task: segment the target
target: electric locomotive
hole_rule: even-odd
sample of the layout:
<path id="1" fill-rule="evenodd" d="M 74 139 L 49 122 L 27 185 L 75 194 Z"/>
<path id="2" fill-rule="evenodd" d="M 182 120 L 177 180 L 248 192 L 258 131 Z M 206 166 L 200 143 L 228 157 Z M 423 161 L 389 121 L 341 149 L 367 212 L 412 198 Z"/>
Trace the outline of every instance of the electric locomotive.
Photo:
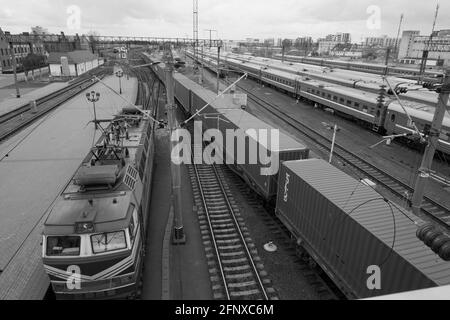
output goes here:
<path id="1" fill-rule="evenodd" d="M 43 228 L 42 256 L 45 270 L 49 276 L 53 290 L 59 299 L 103 299 L 135 297 L 138 292 L 144 253 L 145 235 L 148 216 L 151 178 L 153 162 L 153 124 L 132 110 L 124 110 L 112 120 L 97 143 L 91 150 L 66 186 L 49 213 Z"/>

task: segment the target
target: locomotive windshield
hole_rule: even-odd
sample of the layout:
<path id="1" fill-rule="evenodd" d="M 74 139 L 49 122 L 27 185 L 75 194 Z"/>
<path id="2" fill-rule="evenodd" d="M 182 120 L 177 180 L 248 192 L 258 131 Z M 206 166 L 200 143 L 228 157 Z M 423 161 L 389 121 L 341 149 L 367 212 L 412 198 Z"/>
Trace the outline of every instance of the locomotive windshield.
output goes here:
<path id="1" fill-rule="evenodd" d="M 101 253 L 118 250 L 124 249 L 128 246 L 126 244 L 125 231 L 117 231 L 119 232 L 114 232 L 98 234 L 91 236 L 92 245 L 92 249 L 93 253 Z"/>
<path id="2" fill-rule="evenodd" d="M 78 256 L 80 253 L 80 236 L 47 236 L 46 253 L 47 256 Z"/>

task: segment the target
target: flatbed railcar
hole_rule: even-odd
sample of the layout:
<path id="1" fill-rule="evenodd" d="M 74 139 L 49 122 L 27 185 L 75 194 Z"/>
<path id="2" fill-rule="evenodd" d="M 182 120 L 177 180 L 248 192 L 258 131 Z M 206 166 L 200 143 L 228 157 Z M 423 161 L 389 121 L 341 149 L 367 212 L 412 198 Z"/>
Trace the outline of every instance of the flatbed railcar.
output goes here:
<path id="1" fill-rule="evenodd" d="M 380 95 L 373 93 L 338 85 L 330 82 L 299 76 L 286 72 L 269 68 L 263 68 L 250 62 L 241 64 L 239 68 L 235 67 L 237 72 L 247 72 L 249 77 L 273 87 L 298 99 L 304 99 L 318 107 L 332 109 L 338 114 L 350 119 L 371 130 L 383 134 L 401 134 L 405 133 L 412 134 L 402 139 L 409 145 L 415 148 L 424 148 L 413 129 L 413 124 L 408 120 L 403 108 L 395 99 L 388 99 L 386 93 L 383 94 L 383 102 L 379 102 Z M 418 127 L 423 133 L 430 124 L 436 107 L 412 101 L 402 101 L 403 105 L 410 116 L 411 114 Z M 437 150 L 446 156 L 450 155 L 450 128 L 449 124 L 450 118 L 446 115 L 441 132 Z"/>
<path id="2" fill-rule="evenodd" d="M 149 202 L 154 151 L 153 138 L 153 124 L 141 116 L 135 109 L 131 110 L 124 109 L 121 114 L 116 116 L 84 160 L 51 209 L 44 224 L 43 234 L 42 257 L 45 270 L 49 276 L 53 290 L 58 299 L 112 299 L 133 298 L 138 294 L 143 261 L 146 231 L 149 214 Z"/>
<path id="3" fill-rule="evenodd" d="M 314 159 L 299 161 L 288 161 L 283 163 L 279 177 L 276 214 L 297 241 L 299 251 L 304 258 L 318 263 L 342 292 L 350 299 L 357 299 L 446 285 L 450 284 L 450 263 L 441 259 L 416 237 L 417 226 L 413 221 L 421 225 L 423 221 L 388 204 L 380 194 L 334 167 L 323 160 Z"/>

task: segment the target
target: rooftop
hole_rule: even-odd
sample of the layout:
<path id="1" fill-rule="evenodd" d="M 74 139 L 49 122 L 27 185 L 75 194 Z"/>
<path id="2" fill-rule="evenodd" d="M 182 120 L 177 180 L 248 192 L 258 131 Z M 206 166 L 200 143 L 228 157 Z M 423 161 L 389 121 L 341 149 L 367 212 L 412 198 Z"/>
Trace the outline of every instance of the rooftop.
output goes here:
<path id="1" fill-rule="evenodd" d="M 66 52 L 51 52 L 48 58 L 48 63 L 59 64 L 61 61 L 61 57 L 67 57 L 70 64 L 76 64 L 94 60 L 98 58 L 98 54 L 94 54 L 90 51 L 86 50 L 76 50 L 78 51 Z"/>

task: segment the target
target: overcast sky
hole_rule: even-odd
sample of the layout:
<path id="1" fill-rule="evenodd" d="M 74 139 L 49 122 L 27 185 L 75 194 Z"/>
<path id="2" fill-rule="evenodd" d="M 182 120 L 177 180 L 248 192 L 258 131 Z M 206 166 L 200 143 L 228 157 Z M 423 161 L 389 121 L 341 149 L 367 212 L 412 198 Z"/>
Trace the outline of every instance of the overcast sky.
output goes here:
<path id="1" fill-rule="evenodd" d="M 419 30 L 424 34 L 430 34 L 437 0 L 264 0 L 199 0 L 199 38 L 210 37 L 206 29 L 217 29 L 219 38 L 226 39 L 265 38 L 295 38 L 299 36 L 310 36 L 316 38 L 337 32 L 351 32 L 354 43 L 361 41 L 362 37 L 386 34 L 396 36 L 400 16 L 403 12 L 405 17 L 402 30 Z M 13 33 L 29 31 L 31 26 L 38 25 L 43 26 L 53 33 L 63 31 L 67 34 L 84 33 L 93 30 L 103 35 L 126 35 L 141 36 L 192 37 L 192 0 L 13 0 L 0 0 L 0 28 Z M 450 28 L 450 0 L 441 0 L 438 20 L 436 29 Z M 72 5 L 77 6 L 81 12 L 79 29 L 76 18 L 77 14 Z"/>

